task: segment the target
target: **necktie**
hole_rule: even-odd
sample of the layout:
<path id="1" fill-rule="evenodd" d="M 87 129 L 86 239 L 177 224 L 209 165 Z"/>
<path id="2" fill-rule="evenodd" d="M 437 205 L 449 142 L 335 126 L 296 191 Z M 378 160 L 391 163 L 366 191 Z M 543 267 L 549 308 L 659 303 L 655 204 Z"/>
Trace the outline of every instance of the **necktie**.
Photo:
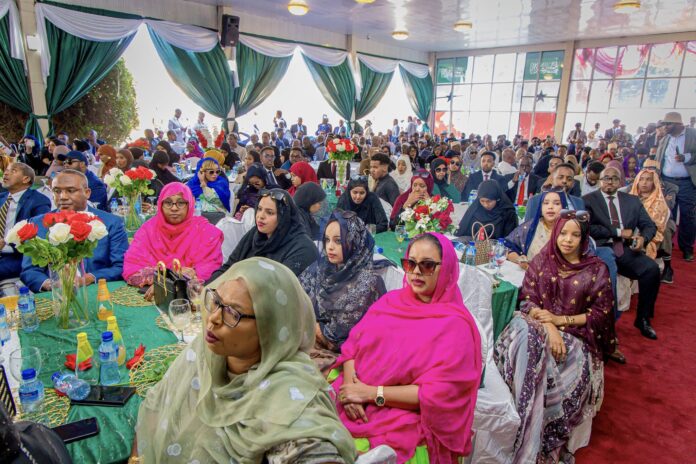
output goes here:
<path id="1" fill-rule="evenodd" d="M 490 180 L 488 179 L 489 175 L 488 174 L 484 174 L 484 181 Z"/>
<path id="2" fill-rule="evenodd" d="M 611 222 L 613 228 L 618 229 L 620 228 L 620 222 L 619 218 L 618 211 L 614 202 L 614 198 L 613 194 L 608 196 L 609 202 L 609 209 Z M 616 257 L 622 256 L 624 252 L 622 239 L 616 237 L 613 241 L 613 247 Z"/>
<path id="3" fill-rule="evenodd" d="M 332 177 L 335 179 L 336 177 L 336 162 L 334 161 L 332 161 L 331 166 Z"/>
<path id="4" fill-rule="evenodd" d="M 519 184 L 518 194 L 517 199 L 517 205 L 524 205 L 525 195 L 525 185 L 526 179 L 523 179 Z"/>
<path id="5" fill-rule="evenodd" d="M 6 224 L 7 216 L 10 204 L 13 200 L 12 196 L 8 195 L 6 202 L 0 208 L 0 238 L 4 239 L 5 235 Z"/>
<path id="6" fill-rule="evenodd" d="M 267 170 L 267 176 L 268 178 L 267 183 L 270 185 L 274 185 L 276 184 L 276 180 L 274 175 L 272 171 L 271 170 Z"/>

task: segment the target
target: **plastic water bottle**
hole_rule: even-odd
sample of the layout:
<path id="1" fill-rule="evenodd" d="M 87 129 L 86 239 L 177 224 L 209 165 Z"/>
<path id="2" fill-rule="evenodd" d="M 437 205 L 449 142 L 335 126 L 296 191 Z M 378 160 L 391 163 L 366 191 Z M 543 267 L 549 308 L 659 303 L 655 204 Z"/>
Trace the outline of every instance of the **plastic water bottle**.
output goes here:
<path id="1" fill-rule="evenodd" d="M 4 345 L 5 343 L 9 342 L 11 335 L 8 326 L 6 316 L 6 310 L 4 305 L 0 304 L 0 346 Z"/>
<path id="2" fill-rule="evenodd" d="M 202 204 L 200 200 L 198 198 L 195 203 L 195 208 L 194 215 L 197 216 L 201 216 L 202 214 Z"/>
<path id="3" fill-rule="evenodd" d="M 106 331 L 102 333 L 102 342 L 99 347 L 100 371 L 100 385 L 112 385 L 120 383 L 120 374 L 118 369 L 117 358 L 118 354 L 113 343 L 113 336 L 112 332 Z"/>
<path id="4" fill-rule="evenodd" d="M 454 240 L 452 242 L 454 247 L 457 252 L 464 254 L 466 253 L 467 247 L 461 242 Z"/>
<path id="5" fill-rule="evenodd" d="M 91 389 L 90 385 L 83 380 L 79 379 L 72 373 L 55 372 L 51 378 L 55 389 L 69 397 L 72 400 L 83 400 L 88 396 Z"/>
<path id="6" fill-rule="evenodd" d="M 476 190 L 472 190 L 469 194 L 468 202 L 469 204 L 473 204 L 476 200 L 477 199 L 478 191 Z"/>
<path id="7" fill-rule="evenodd" d="M 469 244 L 466 249 L 465 260 L 465 264 L 469 266 L 475 266 L 476 264 L 476 249 L 474 241 L 470 241 Z"/>
<path id="8" fill-rule="evenodd" d="M 176 163 L 176 174 L 179 179 L 182 179 L 183 177 L 183 171 L 180 163 Z"/>
<path id="9" fill-rule="evenodd" d="M 118 202 L 116 198 L 113 198 L 110 203 L 110 210 L 112 214 L 118 214 L 118 209 L 119 207 Z"/>
<path id="10" fill-rule="evenodd" d="M 39 326 L 39 321 L 36 312 L 34 301 L 27 287 L 23 286 L 20 289 L 20 295 L 18 301 L 18 309 L 20 314 L 22 329 L 26 332 L 34 332 Z"/>
<path id="11" fill-rule="evenodd" d="M 36 372 L 34 368 L 29 368 L 22 371 L 21 375 L 22 379 L 19 389 L 19 394 L 23 412 L 28 413 L 40 410 L 44 397 L 44 387 L 42 382 L 36 378 Z"/>
<path id="12" fill-rule="evenodd" d="M 378 254 L 382 254 L 383 256 L 384 250 L 382 247 L 377 247 L 376 249 L 376 253 Z"/>

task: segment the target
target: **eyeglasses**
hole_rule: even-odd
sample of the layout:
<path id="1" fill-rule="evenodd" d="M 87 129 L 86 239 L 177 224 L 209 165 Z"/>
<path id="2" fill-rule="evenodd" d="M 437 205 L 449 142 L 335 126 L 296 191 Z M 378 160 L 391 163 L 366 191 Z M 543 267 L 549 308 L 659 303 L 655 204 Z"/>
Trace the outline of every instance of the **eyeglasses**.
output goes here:
<path id="1" fill-rule="evenodd" d="M 445 167 L 443 168 L 436 168 L 435 171 L 436 173 L 441 172 L 447 172 L 447 168 Z"/>
<path id="2" fill-rule="evenodd" d="M 462 164 L 461 162 L 453 161 L 451 163 L 450 161 L 450 166 L 461 166 Z"/>
<path id="3" fill-rule="evenodd" d="M 260 196 L 263 197 L 269 197 L 277 201 L 281 201 L 285 204 L 287 205 L 288 203 L 287 199 L 283 192 L 279 191 L 275 191 L 266 189 L 264 189 L 260 191 Z"/>
<path id="4" fill-rule="evenodd" d="M 420 170 L 414 173 L 413 174 L 413 175 L 421 178 L 426 179 L 430 177 L 430 173 L 426 171 L 422 171 Z"/>
<path id="5" fill-rule="evenodd" d="M 572 210 L 562 209 L 559 216 L 563 219 L 572 219 L 576 220 L 580 222 L 588 222 L 590 218 L 589 212 L 584 210 Z"/>
<path id="6" fill-rule="evenodd" d="M 210 169 L 209 170 L 205 170 L 205 173 L 210 175 L 217 174 L 215 175 L 219 175 L 223 172 L 219 169 L 216 170 Z"/>
<path id="7" fill-rule="evenodd" d="M 256 319 L 255 315 L 251 315 L 243 314 L 230 306 L 224 305 L 216 291 L 211 289 L 206 289 L 204 297 L 204 305 L 210 316 L 222 308 L 222 323 L 231 328 L 235 328 L 242 319 Z"/>
<path id="8" fill-rule="evenodd" d="M 81 162 L 80 160 L 74 159 L 67 159 L 62 163 L 65 165 L 70 165 Z"/>
<path id="9" fill-rule="evenodd" d="M 402 267 L 406 273 L 414 273 L 417 266 L 423 276 L 432 276 L 434 273 L 437 266 L 442 263 L 428 260 L 419 262 L 409 258 L 402 258 L 401 263 Z"/>
<path id="10" fill-rule="evenodd" d="M 605 176 L 600 178 L 601 181 L 613 183 L 615 182 L 619 182 L 620 180 L 620 178 L 616 176 Z"/>
<path id="11" fill-rule="evenodd" d="M 174 202 L 169 200 L 165 200 L 161 203 L 164 208 L 171 209 L 175 206 L 179 209 L 183 209 L 184 207 L 188 206 L 188 202 L 183 200 L 178 201 Z"/>

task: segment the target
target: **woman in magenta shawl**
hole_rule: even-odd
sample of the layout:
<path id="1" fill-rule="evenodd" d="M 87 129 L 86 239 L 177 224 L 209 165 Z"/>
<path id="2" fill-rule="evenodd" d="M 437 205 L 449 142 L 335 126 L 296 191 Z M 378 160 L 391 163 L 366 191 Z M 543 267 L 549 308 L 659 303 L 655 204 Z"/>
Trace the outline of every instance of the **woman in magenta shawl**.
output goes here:
<path id="1" fill-rule="evenodd" d="M 430 233 L 419 236 L 412 240 L 402 263 L 406 271 L 402 289 L 389 292 L 372 305 L 361 321 L 352 329 L 335 366 L 343 369 L 333 386 L 338 393 L 338 410 L 341 420 L 355 438 L 367 438 L 372 448 L 385 443 L 396 451 L 398 463 L 406 462 L 413 456 L 418 446 L 426 444 L 431 464 L 453 464 L 471 452 L 472 425 L 482 366 L 480 337 L 474 319 L 464 305 L 458 286 L 459 262 L 451 242 L 441 234 Z M 376 402 L 379 385 L 383 388 L 384 403 L 379 407 Z"/>
<path id="2" fill-rule="evenodd" d="M 136 233 L 130 246 L 125 255 L 123 277 L 129 284 L 141 287 L 152 284 L 155 267 L 160 260 L 170 268 L 174 259 L 178 259 L 186 275 L 204 281 L 222 264 L 222 249 L 223 233 L 201 216 L 194 216 L 195 202 L 192 192 L 186 185 L 177 182 L 168 184 L 163 188 L 159 197 L 156 216 L 146 221 Z"/>
<path id="3" fill-rule="evenodd" d="M 503 378 L 511 390 L 521 421 L 515 442 L 513 463 L 574 462 L 573 454 L 580 443 L 570 439 L 574 430 L 585 421 L 591 421 L 598 409 L 603 396 L 603 362 L 615 349 L 616 336 L 614 331 L 613 294 L 607 266 L 589 250 L 589 216 L 587 212 L 563 210 L 554 227 L 550 240 L 528 265 L 520 295 L 521 299 L 520 310 L 500 336 L 494 348 L 494 358 Z"/>

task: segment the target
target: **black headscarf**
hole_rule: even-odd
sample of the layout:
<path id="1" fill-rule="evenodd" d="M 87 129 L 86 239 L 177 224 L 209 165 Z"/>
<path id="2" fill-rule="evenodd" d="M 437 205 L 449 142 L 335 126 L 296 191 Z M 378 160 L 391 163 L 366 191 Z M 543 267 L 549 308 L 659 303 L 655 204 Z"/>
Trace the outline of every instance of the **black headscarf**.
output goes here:
<path id="1" fill-rule="evenodd" d="M 169 142 L 163 140 L 158 142 L 158 146 L 163 147 L 168 156 L 168 165 L 172 165 L 180 161 L 180 155 L 173 150 Z"/>
<path id="2" fill-rule="evenodd" d="M 494 228 L 493 234 L 491 238 L 504 238 L 517 227 L 517 216 L 516 211 L 508 196 L 504 193 L 502 188 L 496 180 L 483 181 L 479 186 L 477 200 L 470 205 L 460 223 L 456 235 L 459 236 L 471 236 L 473 223 L 479 222 L 484 225 L 493 224 Z M 479 200 L 483 198 L 491 200 L 496 200 L 496 206 L 490 211 L 483 207 Z M 478 233 L 478 225 L 474 230 L 474 234 Z"/>
<path id="3" fill-rule="evenodd" d="M 283 200 L 273 200 L 276 204 L 277 210 L 278 223 L 276 229 L 270 238 L 265 234 L 259 232 L 256 227 L 249 231 L 242 239 L 239 246 L 244 246 L 248 248 L 244 254 L 245 258 L 255 256 L 266 256 L 276 252 L 286 246 L 300 235 L 306 235 L 306 231 L 297 206 L 288 192 L 282 189 L 270 189 L 271 195 L 282 194 Z"/>
<path id="4" fill-rule="evenodd" d="M 337 208 L 355 212 L 362 221 L 366 224 L 375 224 L 377 228 L 376 232 L 378 233 L 386 231 L 388 227 L 388 220 L 378 196 L 369 190 L 367 178 L 363 177 L 359 177 L 350 180 L 346 189 L 337 202 Z M 364 188 L 367 193 L 363 202 L 359 204 L 355 203 L 351 196 L 351 191 L 358 186 Z"/>
<path id="5" fill-rule="evenodd" d="M 433 178 L 434 183 L 440 187 L 440 192 L 443 192 L 449 185 L 447 173 L 442 180 L 438 180 L 436 174 L 436 170 L 439 166 L 443 165 L 448 166 L 447 162 L 441 158 L 437 158 L 432 161 L 430 167 L 430 171 Z"/>
<path id="6" fill-rule="evenodd" d="M 159 168 L 159 164 L 169 165 L 169 157 L 166 152 L 159 150 L 154 152 L 152 159 L 151 159 L 149 167 L 154 171 L 155 171 L 156 177 L 163 185 L 174 182 L 179 182 L 179 180 L 169 169 L 165 168 L 163 169 Z"/>
<path id="7" fill-rule="evenodd" d="M 320 227 L 315 220 L 313 215 L 309 210 L 312 205 L 323 202 L 326 198 L 326 192 L 317 184 L 313 182 L 308 182 L 299 186 L 296 191 L 294 196 L 294 200 L 310 237 L 314 240 L 320 240 Z"/>
<path id="8" fill-rule="evenodd" d="M 265 186 L 266 176 L 265 178 L 266 172 L 261 164 L 254 163 L 248 168 L 244 178 L 244 180 L 237 196 L 239 201 L 236 210 L 238 211 L 243 206 L 248 206 L 254 208 L 256 208 L 258 201 L 259 190 L 254 187 L 249 181 L 252 177 L 256 177 L 262 180 Z"/>

